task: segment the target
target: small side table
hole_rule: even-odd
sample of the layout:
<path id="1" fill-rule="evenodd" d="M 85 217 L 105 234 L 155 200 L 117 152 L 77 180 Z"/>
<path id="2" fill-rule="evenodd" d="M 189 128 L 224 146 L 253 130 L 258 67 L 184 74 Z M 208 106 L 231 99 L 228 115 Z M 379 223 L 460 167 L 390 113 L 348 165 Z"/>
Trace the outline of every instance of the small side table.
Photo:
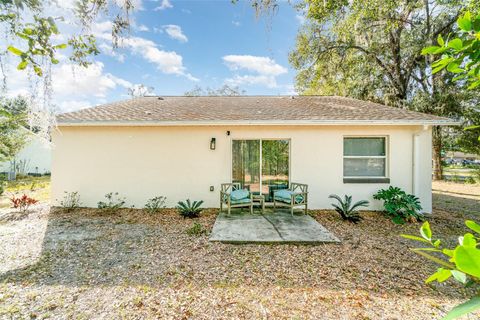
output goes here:
<path id="1" fill-rule="evenodd" d="M 254 205 L 256 205 L 258 204 L 261 208 L 263 214 L 265 207 L 265 197 L 262 195 L 253 195 L 252 197 Z"/>

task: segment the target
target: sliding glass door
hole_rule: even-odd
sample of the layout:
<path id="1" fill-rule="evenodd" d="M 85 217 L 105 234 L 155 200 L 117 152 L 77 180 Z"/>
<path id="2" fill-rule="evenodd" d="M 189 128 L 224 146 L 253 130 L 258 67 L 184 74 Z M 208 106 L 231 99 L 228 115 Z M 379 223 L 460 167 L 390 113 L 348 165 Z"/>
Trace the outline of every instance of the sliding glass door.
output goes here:
<path id="1" fill-rule="evenodd" d="M 232 140 L 232 181 L 240 183 L 243 187 L 248 188 L 255 194 L 263 194 L 267 201 L 272 201 L 273 191 L 280 189 L 288 188 L 289 180 L 289 160 L 290 140 L 272 140 Z"/>

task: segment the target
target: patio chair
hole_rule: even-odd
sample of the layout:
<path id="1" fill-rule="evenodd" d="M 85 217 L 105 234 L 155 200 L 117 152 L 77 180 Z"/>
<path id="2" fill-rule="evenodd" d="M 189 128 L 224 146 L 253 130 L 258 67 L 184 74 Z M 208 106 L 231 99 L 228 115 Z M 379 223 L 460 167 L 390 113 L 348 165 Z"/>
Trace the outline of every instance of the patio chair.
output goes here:
<path id="1" fill-rule="evenodd" d="M 282 207 L 286 207 L 290 208 L 290 211 L 293 217 L 293 211 L 295 207 L 304 206 L 304 213 L 307 214 L 308 198 L 308 185 L 305 184 L 295 183 L 292 182 L 289 189 L 285 189 L 274 191 L 273 201 L 274 209 L 275 210 L 277 206 Z"/>
<path id="2" fill-rule="evenodd" d="M 221 183 L 220 198 L 220 212 L 224 211 L 223 210 L 223 205 L 227 205 L 227 213 L 230 215 L 232 208 L 250 207 L 250 213 L 253 214 L 253 205 L 254 205 L 252 193 L 246 189 L 242 189 L 240 183 Z"/>

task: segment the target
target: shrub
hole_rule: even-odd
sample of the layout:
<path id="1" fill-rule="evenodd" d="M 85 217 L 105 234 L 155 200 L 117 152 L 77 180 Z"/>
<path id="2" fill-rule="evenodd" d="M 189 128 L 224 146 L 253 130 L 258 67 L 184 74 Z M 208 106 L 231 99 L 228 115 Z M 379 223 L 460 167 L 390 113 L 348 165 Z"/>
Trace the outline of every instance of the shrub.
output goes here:
<path id="1" fill-rule="evenodd" d="M 180 212 L 181 213 L 179 214 L 185 218 L 193 218 L 198 217 L 201 211 L 204 209 L 199 207 L 203 204 L 203 200 L 191 202 L 188 198 L 186 201 L 182 201 L 178 202 L 178 204 L 177 208 Z"/>
<path id="2" fill-rule="evenodd" d="M 0 196 L 4 193 L 6 184 L 3 178 L 3 176 L 0 176 Z"/>
<path id="3" fill-rule="evenodd" d="M 166 197 L 162 196 L 159 196 L 149 199 L 145 205 L 145 211 L 146 209 L 148 213 L 152 214 L 157 213 L 160 209 L 165 208 L 165 205 L 164 204 L 166 200 Z"/>
<path id="4" fill-rule="evenodd" d="M 391 217 L 393 222 L 398 224 L 402 224 L 408 221 L 423 221 L 423 215 L 421 212 L 422 208 L 419 200 L 416 196 L 409 194 L 397 187 L 390 186 L 388 189 L 380 189 L 373 197 L 375 200 L 384 200 L 384 208 L 386 213 Z"/>
<path id="5" fill-rule="evenodd" d="M 471 220 L 466 220 L 465 224 L 472 232 L 466 233 L 462 236 L 458 238 L 458 243 L 455 248 L 451 248 L 445 247 L 440 239 L 433 239 L 432 233 L 429 223 L 425 222 L 420 229 L 420 236 L 408 235 L 402 235 L 402 237 L 420 242 L 422 246 L 421 248 L 413 248 L 412 251 L 430 260 L 439 266 L 436 272 L 429 277 L 425 282 L 428 283 L 435 281 L 441 283 L 452 277 L 457 281 L 467 286 L 474 284 L 480 284 L 480 271 L 479 264 L 480 250 L 477 244 L 480 239 L 480 225 Z M 480 297 L 478 293 L 468 301 L 453 308 L 443 319 L 455 319 L 480 309 Z"/>
<path id="6" fill-rule="evenodd" d="M 476 182 L 475 178 L 472 176 L 467 176 L 465 179 L 465 183 L 468 184 L 475 184 Z"/>
<path id="7" fill-rule="evenodd" d="M 477 181 L 475 182 L 480 183 L 480 168 L 476 169 L 473 172 L 473 178 Z"/>
<path id="8" fill-rule="evenodd" d="M 23 194 L 23 196 L 17 199 L 14 195 L 10 200 L 12 203 L 12 207 L 20 210 L 20 212 L 24 213 L 28 210 L 30 206 L 37 203 L 39 201 L 29 197 L 25 194 Z"/>
<path id="9" fill-rule="evenodd" d="M 338 201 L 338 205 L 336 204 L 331 204 L 335 209 L 335 211 L 339 213 L 343 220 L 351 221 L 351 222 L 356 223 L 363 219 L 359 215 L 355 210 L 356 208 L 361 207 L 368 207 L 370 201 L 364 200 L 358 201 L 352 205 L 352 196 L 345 195 L 343 200 L 337 195 L 331 195 L 328 197 Z"/>
<path id="10" fill-rule="evenodd" d="M 98 208 L 108 212 L 115 212 L 125 204 L 125 198 L 123 197 L 119 197 L 119 192 L 114 192 L 116 193 L 108 193 L 105 195 L 106 201 L 104 202 L 102 201 L 98 202 Z"/>
<path id="11" fill-rule="evenodd" d="M 61 207 L 67 212 L 70 212 L 76 209 L 80 206 L 80 195 L 76 192 L 70 192 L 64 191 L 64 195 L 63 199 L 60 203 Z"/>
<path id="12" fill-rule="evenodd" d="M 186 230 L 186 233 L 191 236 L 198 236 L 204 234 L 206 234 L 206 230 L 202 224 L 194 222 L 191 227 Z"/>

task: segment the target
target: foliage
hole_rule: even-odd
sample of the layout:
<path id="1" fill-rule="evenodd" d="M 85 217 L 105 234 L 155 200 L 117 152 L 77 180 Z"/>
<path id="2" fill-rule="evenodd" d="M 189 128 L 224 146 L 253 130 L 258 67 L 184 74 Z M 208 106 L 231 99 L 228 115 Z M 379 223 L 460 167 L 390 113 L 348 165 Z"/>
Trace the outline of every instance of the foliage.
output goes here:
<path id="1" fill-rule="evenodd" d="M 241 90 L 238 86 L 233 87 L 226 84 L 221 87 L 217 89 L 213 89 L 208 87 L 205 89 L 197 85 L 192 90 L 184 92 L 184 96 L 241 96 L 246 94 L 245 90 Z"/>
<path id="2" fill-rule="evenodd" d="M 189 227 L 186 231 L 187 234 L 191 236 L 199 236 L 203 234 L 206 234 L 207 231 L 202 224 L 196 222 L 194 223 L 193 223 L 191 227 Z"/>
<path id="3" fill-rule="evenodd" d="M 156 213 L 161 210 L 159 209 L 165 208 L 165 205 L 166 197 L 162 196 L 159 196 L 149 199 L 145 205 L 145 209 L 146 209 L 148 213 L 152 214 Z"/>
<path id="4" fill-rule="evenodd" d="M 464 95 L 463 88 L 451 80 L 453 76 L 443 73 L 431 74 L 430 57 L 422 56 L 422 49 L 427 46 L 441 33 L 455 32 L 454 26 L 459 14 L 471 0 L 449 1 L 371 0 L 333 1 L 303 0 L 296 2 L 296 6 L 305 15 L 305 22 L 297 35 L 296 48 L 290 55 L 290 62 L 298 72 L 296 78 L 296 90 L 304 94 L 339 95 L 384 103 L 388 105 L 411 109 L 441 116 L 459 117 L 466 105 L 474 105 L 476 101 L 470 101 L 471 97 Z M 434 156 L 434 179 L 441 179 L 442 175 L 440 162 L 443 132 L 438 128 L 434 128 L 433 136 Z"/>
<path id="5" fill-rule="evenodd" d="M 387 214 L 391 217 L 393 222 L 398 224 L 402 224 L 409 221 L 423 221 L 423 216 L 421 212 L 422 208 L 419 200 L 416 196 L 409 194 L 397 187 L 390 186 L 388 189 L 380 189 L 373 197 L 375 200 L 384 200 L 384 208 Z"/>
<path id="6" fill-rule="evenodd" d="M 19 0 L 15 1 L 8 0 L 0 2 L 0 23 L 6 31 L 7 40 L 10 44 L 7 49 L 9 53 L 19 58 L 17 70 L 23 70 L 30 66 L 36 75 L 40 77 L 45 73 L 41 62 L 46 59 L 52 64 L 60 63 L 56 56 L 59 50 L 70 48 L 71 52 L 70 60 L 79 65 L 87 67 L 90 63 L 88 57 L 99 53 L 95 43 L 95 37 L 91 30 L 92 23 L 100 16 L 115 14 L 112 23 L 112 35 L 115 46 L 119 37 L 129 26 L 129 15 L 133 9 L 131 1 L 113 3 L 103 0 L 77 1 L 71 9 L 65 9 L 60 2 L 52 0 L 42 1 Z M 60 33 L 57 23 L 67 20 L 71 24 L 79 27 L 80 31 L 76 33 L 65 41 L 58 41 Z M 66 16 L 51 16 L 50 13 L 59 10 L 63 10 Z M 19 43 L 17 47 L 11 43 Z"/>
<path id="7" fill-rule="evenodd" d="M 420 242 L 429 246 L 425 247 L 410 249 L 415 253 L 419 254 L 440 266 L 435 273 L 430 276 L 425 282 L 428 283 L 435 281 L 442 283 L 452 277 L 457 281 L 463 284 L 469 285 L 473 283 L 480 284 L 480 250 L 477 243 L 480 239 L 480 225 L 471 220 L 466 220 L 465 224 L 473 233 L 467 233 L 458 238 L 458 243 L 455 248 L 451 249 L 442 245 L 442 241 L 438 239 L 433 239 L 429 223 L 425 222 L 420 229 L 420 233 L 421 237 L 410 235 L 402 235 L 402 237 Z M 468 301 L 453 308 L 443 319 L 455 319 L 479 309 L 480 309 L 480 294 L 477 294 Z"/>
<path id="8" fill-rule="evenodd" d="M 370 201 L 362 200 L 352 204 L 352 196 L 345 195 L 343 200 L 337 195 L 331 195 L 328 197 L 338 201 L 338 205 L 333 203 L 332 205 L 335 209 L 341 216 L 343 220 L 351 221 L 351 222 L 356 223 L 363 219 L 359 215 L 355 210 L 359 207 L 368 207 Z"/>
<path id="9" fill-rule="evenodd" d="M 5 189 L 5 185 L 6 185 L 3 175 L 0 175 L 0 196 L 4 193 Z"/>
<path id="10" fill-rule="evenodd" d="M 124 197 L 119 197 L 119 193 L 117 192 L 114 193 L 110 192 L 105 195 L 105 197 L 106 201 L 102 201 L 98 202 L 98 208 L 103 210 L 107 212 L 111 212 L 112 213 L 116 211 L 120 208 L 124 206 L 126 202 Z"/>
<path id="11" fill-rule="evenodd" d="M 177 208 L 179 211 L 181 216 L 185 218 L 194 218 L 198 217 L 201 212 L 202 210 L 203 212 L 203 208 L 200 208 L 203 203 L 203 200 L 190 202 L 190 199 L 185 200 L 187 201 L 182 201 L 178 202 L 178 204 Z"/>
<path id="12" fill-rule="evenodd" d="M 454 81 L 465 80 L 469 83 L 468 89 L 473 89 L 480 86 L 480 14 L 475 14 L 467 10 L 463 15 L 458 18 L 456 22 L 459 31 L 458 34 L 451 34 L 445 41 L 440 33 L 437 39 L 437 45 L 426 47 L 421 52 L 426 55 L 428 54 L 437 56 L 437 54 L 442 56 L 432 63 L 432 73 L 434 74 L 445 69 L 450 72 L 456 75 Z"/>
<path id="13" fill-rule="evenodd" d="M 10 199 L 13 208 L 18 209 L 23 213 L 27 212 L 30 206 L 35 204 L 39 201 L 29 197 L 25 194 L 22 194 L 24 195 L 18 198 L 14 196 Z"/>
<path id="14" fill-rule="evenodd" d="M 67 212 L 70 212 L 78 208 L 79 208 L 81 202 L 80 201 L 80 196 L 78 192 L 77 191 L 73 192 L 70 192 L 64 191 L 64 195 L 63 199 L 60 203 L 61 207 Z"/>
<path id="15" fill-rule="evenodd" d="M 26 128 L 28 128 L 27 121 L 27 103 L 25 99 L 20 97 L 12 99 L 0 98 L 0 163 L 11 159 L 23 148 L 27 141 L 27 132 Z"/>

